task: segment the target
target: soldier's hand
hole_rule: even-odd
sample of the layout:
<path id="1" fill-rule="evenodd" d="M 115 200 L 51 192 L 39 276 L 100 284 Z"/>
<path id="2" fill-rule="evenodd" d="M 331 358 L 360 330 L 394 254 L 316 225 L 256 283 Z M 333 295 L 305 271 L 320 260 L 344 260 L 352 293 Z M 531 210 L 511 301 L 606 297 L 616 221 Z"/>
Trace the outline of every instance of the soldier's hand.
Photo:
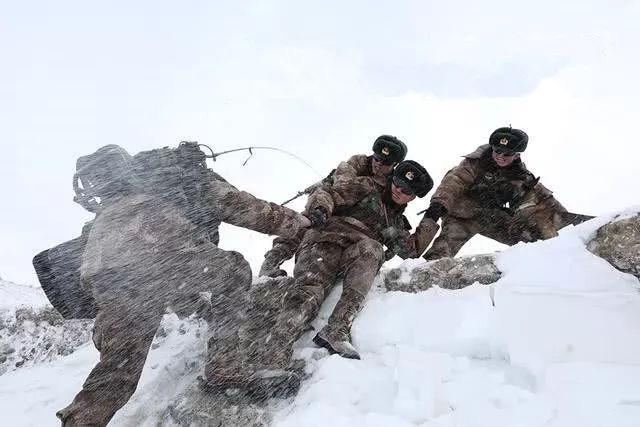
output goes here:
<path id="1" fill-rule="evenodd" d="M 299 219 L 298 217 L 300 224 L 301 228 L 307 228 L 311 227 L 312 223 L 311 223 L 310 219 L 305 216 L 301 214 L 300 213 Z"/>
<path id="2" fill-rule="evenodd" d="M 327 213 L 324 208 L 318 207 L 310 210 L 308 214 L 308 218 L 312 227 L 316 227 L 323 226 L 327 221 L 328 217 Z"/>
<path id="3" fill-rule="evenodd" d="M 433 201 L 428 208 L 424 211 L 424 217 L 430 218 L 435 222 L 447 213 L 447 209 L 440 203 L 436 201 Z"/>

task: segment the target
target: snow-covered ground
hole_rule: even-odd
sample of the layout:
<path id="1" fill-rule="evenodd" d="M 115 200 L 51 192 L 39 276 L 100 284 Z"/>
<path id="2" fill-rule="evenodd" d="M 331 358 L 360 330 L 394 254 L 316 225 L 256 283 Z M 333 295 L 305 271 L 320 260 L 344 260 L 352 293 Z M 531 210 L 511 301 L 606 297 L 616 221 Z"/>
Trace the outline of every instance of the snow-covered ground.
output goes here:
<path id="1" fill-rule="evenodd" d="M 563 231 L 559 238 L 533 244 L 520 244 L 499 254 L 496 261 L 504 277 L 492 286 L 474 285 L 457 292 L 435 288 L 417 295 L 397 292 L 373 295 L 356 321 L 353 333 L 356 346 L 362 351 L 363 361 L 353 361 L 331 356 L 314 362 L 314 374 L 290 406 L 281 411 L 275 424 L 279 426 L 334 426 L 510 427 L 521 426 L 584 427 L 640 427 L 640 298 L 638 279 L 619 271 L 586 250 L 585 244 L 608 218 L 600 218 Z"/>
<path id="2" fill-rule="evenodd" d="M 0 279 L 0 311 L 5 310 L 13 310 L 18 307 L 24 306 L 31 307 L 39 307 L 49 304 L 41 288 L 24 285 L 19 285 Z"/>
<path id="3" fill-rule="evenodd" d="M 308 334 L 297 353 L 308 360 L 311 376 L 293 400 L 273 403 L 275 426 L 330 426 L 516 427 L 640 427 L 640 285 L 635 277 L 621 273 L 584 248 L 598 227 L 612 218 L 600 218 L 563 231 L 559 238 L 533 244 L 520 244 L 499 254 L 496 261 L 504 276 L 491 286 L 474 285 L 456 292 L 435 288 L 418 294 L 373 292 L 353 328 L 354 340 L 364 359 L 360 361 L 347 360 L 308 346 Z M 136 394 L 110 424 L 128 426 L 168 424 L 166 409 L 177 395 L 192 386 L 201 372 L 206 344 L 206 325 L 196 320 L 179 321 L 173 316 L 166 316 L 150 354 Z M 0 412 L 8 426 L 56 426 L 55 411 L 69 403 L 99 356 L 89 343 L 69 356 L 0 376 Z M 339 295 L 333 291 L 316 326 L 321 324 Z"/>

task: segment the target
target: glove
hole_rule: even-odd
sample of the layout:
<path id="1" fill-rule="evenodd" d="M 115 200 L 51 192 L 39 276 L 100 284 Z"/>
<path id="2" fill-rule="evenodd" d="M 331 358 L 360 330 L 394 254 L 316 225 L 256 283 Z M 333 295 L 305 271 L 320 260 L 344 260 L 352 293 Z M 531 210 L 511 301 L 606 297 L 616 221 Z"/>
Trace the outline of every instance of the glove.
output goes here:
<path id="1" fill-rule="evenodd" d="M 431 218 L 436 223 L 442 216 L 446 215 L 447 211 L 446 207 L 437 201 L 433 201 L 430 205 L 424 212 L 424 217 Z"/>
<path id="2" fill-rule="evenodd" d="M 321 207 L 317 207 L 310 210 L 307 216 L 311 222 L 311 226 L 315 228 L 315 227 L 319 227 L 325 225 L 327 221 L 328 217 L 327 213 L 325 209 Z"/>

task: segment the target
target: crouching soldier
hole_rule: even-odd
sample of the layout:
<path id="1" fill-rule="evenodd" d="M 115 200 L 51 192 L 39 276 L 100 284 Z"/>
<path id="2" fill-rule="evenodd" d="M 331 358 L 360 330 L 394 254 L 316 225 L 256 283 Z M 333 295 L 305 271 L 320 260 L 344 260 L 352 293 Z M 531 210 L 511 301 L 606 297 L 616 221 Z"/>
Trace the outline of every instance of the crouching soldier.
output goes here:
<path id="1" fill-rule="evenodd" d="M 442 218 L 442 232 L 423 258 L 430 260 L 455 256 L 465 243 L 475 235 L 479 234 L 507 245 L 513 245 L 520 241 L 532 241 L 556 236 L 558 229 L 571 223 L 579 223 L 591 217 L 567 213 L 565 209 L 525 166 L 520 157 L 527 147 L 528 137 L 524 131 L 506 126 L 495 130 L 489 137 L 489 144 L 478 147 L 473 153 L 466 155 L 462 162 L 447 173 L 438 187 L 422 220 L 430 223 Z"/>
<path id="2" fill-rule="evenodd" d="M 246 304 L 244 298 L 251 284 L 251 269 L 240 253 L 222 250 L 218 246 L 218 227 L 222 221 L 264 233 L 292 237 L 311 222 L 300 214 L 278 205 L 257 199 L 250 194 L 237 189 L 206 167 L 205 157 L 195 143 L 183 143 L 176 149 L 162 149 L 139 153 L 134 158 L 118 146 L 108 146 L 78 160 L 78 176 L 83 188 L 77 187 L 77 201 L 97 214 L 87 240 L 80 269 L 81 284 L 94 298 L 98 308 L 93 339 L 101 357 L 71 404 L 57 413 L 64 426 L 105 426 L 134 393 L 156 330 L 166 309 L 171 308 L 178 314 L 186 315 L 193 312 L 202 292 L 210 293 L 210 315 L 213 321 L 204 376 L 212 386 L 235 386 L 245 380 L 246 366 L 239 344 L 238 330 Z"/>
<path id="3" fill-rule="evenodd" d="M 264 367 L 268 373 L 287 371 L 291 359 L 293 345 L 317 314 L 322 303 L 340 274 L 343 281 L 342 294 L 326 326 L 313 338 L 316 344 L 347 358 L 360 359 L 359 355 L 351 342 L 350 331 L 352 323 L 372 285 L 374 279 L 385 259 L 384 248 L 396 248 L 402 258 L 418 257 L 426 247 L 424 242 L 411 237 L 403 213 L 407 203 L 417 197 L 424 197 L 434 185 L 427 171 L 415 161 L 402 161 L 395 169 L 391 177 L 358 177 L 349 181 L 337 181 L 332 187 L 313 194 L 308 201 L 307 207 L 310 214 L 319 209 L 330 215 L 324 226 L 310 229 L 306 232 L 297 256 L 294 271 L 294 289 L 284 296 L 284 308 L 278 316 L 270 338 L 266 345 L 261 344 L 261 348 L 269 361 Z"/>
<path id="4" fill-rule="evenodd" d="M 406 157 L 407 151 L 406 145 L 396 137 L 387 135 L 382 135 L 375 140 L 372 148 L 373 154 L 369 155 L 362 154 L 353 156 L 346 161 L 340 163 L 337 167 L 318 187 L 329 185 L 338 180 L 349 180 L 359 176 L 366 177 L 386 177 L 391 173 L 395 165 Z M 302 236 L 293 239 L 275 238 L 271 249 L 267 252 L 260 270 L 260 276 L 267 276 L 271 277 L 286 276 L 286 272 L 279 268 L 281 264 L 294 256 L 302 240 Z M 326 215 L 320 212 L 316 212 L 317 217 L 313 220 L 322 222 L 326 219 Z"/>

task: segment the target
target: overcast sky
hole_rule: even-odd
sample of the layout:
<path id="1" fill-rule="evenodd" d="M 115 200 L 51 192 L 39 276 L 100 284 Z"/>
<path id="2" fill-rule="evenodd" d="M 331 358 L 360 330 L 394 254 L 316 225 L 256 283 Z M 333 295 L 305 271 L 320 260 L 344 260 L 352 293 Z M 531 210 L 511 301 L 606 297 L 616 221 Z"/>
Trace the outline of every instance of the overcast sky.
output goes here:
<path id="1" fill-rule="evenodd" d="M 423 163 L 437 180 L 463 156 L 485 142 L 493 128 L 510 124 L 528 131 L 531 140 L 523 160 L 569 210 L 598 215 L 640 203 L 640 180 L 638 130 L 640 87 L 640 2 L 636 1 L 417 1 L 329 1 L 319 2 L 283 1 L 153 1 L 112 1 L 2 2 L 0 21 L 0 277 L 16 282 L 37 284 L 30 262 L 35 253 L 74 237 L 91 215 L 73 202 L 72 179 L 77 158 L 107 144 L 119 144 L 131 153 L 192 139 L 211 145 L 216 151 L 248 145 L 272 145 L 300 155 L 323 175 L 352 154 L 369 152 L 374 138 L 383 133 L 395 134 L 409 145 L 409 158 Z M 244 168 L 245 153 L 223 156 L 212 166 L 236 186 L 279 203 L 319 177 L 307 167 L 278 152 L 257 152 Z M 227 226 L 222 229 L 222 247 L 243 251 L 256 272 L 271 238 Z M 497 248 L 484 240 L 474 240 L 463 250 L 467 253 Z M 409 217 L 415 226 L 419 218 L 413 214 L 427 205 L 429 198 L 414 202 Z"/>

